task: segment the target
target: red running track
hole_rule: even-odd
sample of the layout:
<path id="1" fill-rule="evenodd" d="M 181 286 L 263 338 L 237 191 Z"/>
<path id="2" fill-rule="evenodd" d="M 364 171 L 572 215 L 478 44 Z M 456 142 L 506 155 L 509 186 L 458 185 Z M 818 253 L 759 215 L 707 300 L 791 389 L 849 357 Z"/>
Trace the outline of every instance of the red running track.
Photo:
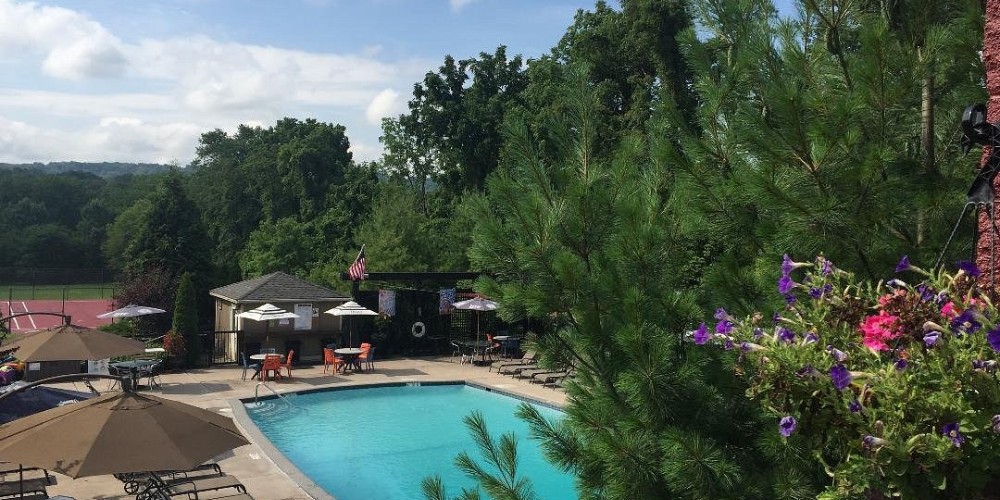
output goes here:
<path id="1" fill-rule="evenodd" d="M 97 315 L 113 310 L 113 302 L 110 298 L 101 300 L 76 300 L 63 302 L 59 300 L 0 301 L 0 317 L 6 317 L 27 312 L 32 313 L 44 312 L 65 314 L 71 316 L 72 324 L 92 328 L 111 323 L 111 319 L 98 319 Z M 62 317 L 45 314 L 33 314 L 26 316 L 19 316 L 8 321 L 11 332 L 24 332 L 54 327 L 62 324 Z"/>

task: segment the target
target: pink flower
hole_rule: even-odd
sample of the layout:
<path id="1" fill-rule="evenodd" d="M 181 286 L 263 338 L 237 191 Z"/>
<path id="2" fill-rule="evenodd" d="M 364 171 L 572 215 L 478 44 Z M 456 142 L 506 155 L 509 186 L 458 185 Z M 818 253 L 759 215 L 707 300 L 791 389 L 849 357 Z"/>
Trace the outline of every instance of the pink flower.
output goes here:
<path id="1" fill-rule="evenodd" d="M 942 305 L 941 312 L 942 316 L 950 320 L 958 316 L 960 312 L 954 302 L 950 301 L 943 306 Z"/>
<path id="2" fill-rule="evenodd" d="M 887 342 L 899 336 L 899 332 L 896 329 L 899 318 L 884 311 L 880 311 L 878 315 L 867 316 L 864 320 L 860 328 L 864 336 L 864 345 L 870 349 L 877 351 L 888 350 Z"/>

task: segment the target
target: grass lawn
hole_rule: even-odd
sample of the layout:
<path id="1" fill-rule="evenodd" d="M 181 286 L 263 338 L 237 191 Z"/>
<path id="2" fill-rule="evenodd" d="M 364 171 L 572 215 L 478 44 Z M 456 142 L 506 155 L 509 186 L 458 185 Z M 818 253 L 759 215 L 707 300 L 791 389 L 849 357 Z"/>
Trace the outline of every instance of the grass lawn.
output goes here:
<path id="1" fill-rule="evenodd" d="M 0 300 L 63 300 L 84 300 L 107 299 L 113 298 L 115 288 L 114 284 L 50 285 L 44 286 L 16 285 L 6 285 L 0 284 Z"/>

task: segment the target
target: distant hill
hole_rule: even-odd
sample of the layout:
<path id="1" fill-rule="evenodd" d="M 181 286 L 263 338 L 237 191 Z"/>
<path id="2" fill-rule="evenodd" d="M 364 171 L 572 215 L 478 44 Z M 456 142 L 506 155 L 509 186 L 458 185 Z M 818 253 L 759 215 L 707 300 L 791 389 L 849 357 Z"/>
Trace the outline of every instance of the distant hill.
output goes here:
<path id="1" fill-rule="evenodd" d="M 167 173 L 172 166 L 161 164 L 108 162 L 95 163 L 76 162 L 52 162 L 48 163 L 13 164 L 0 163 L 0 169 L 22 169 L 49 174 L 57 174 L 75 171 L 89 173 L 104 178 L 112 177 L 130 174 L 135 175 L 144 175 Z"/>

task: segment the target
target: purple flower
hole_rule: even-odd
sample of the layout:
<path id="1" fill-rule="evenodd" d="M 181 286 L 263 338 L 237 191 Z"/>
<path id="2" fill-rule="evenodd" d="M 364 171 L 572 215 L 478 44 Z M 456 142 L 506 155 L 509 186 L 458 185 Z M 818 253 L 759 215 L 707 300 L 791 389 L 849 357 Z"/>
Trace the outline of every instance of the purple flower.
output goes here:
<path id="1" fill-rule="evenodd" d="M 863 445 L 867 448 L 873 448 L 881 446 L 887 443 L 883 439 L 870 435 L 866 435 L 863 439 Z"/>
<path id="2" fill-rule="evenodd" d="M 980 269 L 973 263 L 969 261 L 961 261 L 956 263 L 959 270 L 967 274 L 972 278 L 978 278 L 981 274 Z"/>
<path id="3" fill-rule="evenodd" d="M 832 262 L 829 260 L 821 257 L 822 262 L 821 267 L 821 275 L 826 276 L 832 274 Z"/>
<path id="4" fill-rule="evenodd" d="M 780 340 L 786 343 L 792 343 L 795 338 L 794 332 L 783 327 L 778 327 L 778 336 Z"/>
<path id="5" fill-rule="evenodd" d="M 752 349 L 752 345 L 748 342 L 741 342 L 740 346 L 740 350 L 743 352 L 750 352 Z"/>
<path id="6" fill-rule="evenodd" d="M 994 351 L 1000 352 L 1000 326 L 998 326 L 988 332 L 986 336 L 988 342 L 991 347 Z"/>
<path id="7" fill-rule="evenodd" d="M 733 327 L 733 322 L 726 320 L 720 320 L 715 327 L 715 331 L 720 334 L 727 335 L 732 331 Z"/>
<path id="8" fill-rule="evenodd" d="M 951 326 L 958 334 L 969 333 L 969 334 L 974 333 L 982 326 L 976 319 L 974 309 L 971 307 L 965 310 L 951 321 Z"/>
<path id="9" fill-rule="evenodd" d="M 796 371 L 796 375 L 801 378 L 808 376 L 814 376 L 820 373 L 811 365 L 807 365 L 802 368 Z"/>
<path id="10" fill-rule="evenodd" d="M 839 391 L 841 391 L 849 386 L 852 380 L 852 377 L 848 369 L 843 364 L 837 364 L 829 369 L 829 374 L 834 387 Z"/>
<path id="11" fill-rule="evenodd" d="M 784 254 L 781 265 L 782 276 L 788 276 L 792 270 L 796 268 L 797 266 L 795 262 L 791 260 L 787 254 Z"/>
<path id="12" fill-rule="evenodd" d="M 898 273 L 906 271 L 910 269 L 911 265 L 909 260 L 908 255 L 903 255 L 901 259 L 898 263 L 895 268 L 895 272 Z"/>
<path id="13" fill-rule="evenodd" d="M 940 338 L 940 333 L 936 331 L 929 331 L 924 334 L 923 339 L 927 347 L 933 346 L 937 343 Z"/>
<path id="14" fill-rule="evenodd" d="M 935 294 L 932 288 L 925 284 L 926 283 L 922 283 L 915 288 L 920 294 L 921 301 L 925 302 L 933 299 Z"/>
<path id="15" fill-rule="evenodd" d="M 832 355 L 835 360 L 839 363 L 841 363 L 846 360 L 848 356 L 846 353 L 835 348 L 831 345 L 826 346 L 826 351 Z"/>
<path id="16" fill-rule="evenodd" d="M 797 284 L 787 275 L 783 275 L 778 282 L 778 289 L 779 293 L 784 294 L 788 294 Z"/>
<path id="17" fill-rule="evenodd" d="M 951 439 L 952 443 L 955 447 L 960 447 L 963 443 L 965 439 L 963 435 L 960 432 L 958 423 L 950 423 L 943 426 L 942 430 L 942 434 L 947 437 Z"/>
<path id="18" fill-rule="evenodd" d="M 752 331 L 753 333 L 753 337 L 754 341 L 758 341 L 762 338 L 764 334 L 763 329 L 759 327 L 755 327 Z"/>
<path id="19" fill-rule="evenodd" d="M 702 345 L 706 343 L 709 337 L 706 325 L 703 321 L 695 332 L 694 331 L 693 338 L 694 342 L 698 345 Z"/>
<path id="20" fill-rule="evenodd" d="M 793 295 L 789 293 L 784 295 L 784 299 L 785 299 L 787 305 L 789 305 L 793 304 L 797 302 L 797 298 Z"/>
<path id="21" fill-rule="evenodd" d="M 732 350 L 734 347 L 734 342 L 730 339 L 726 339 L 722 347 L 726 350 Z"/>
<path id="22" fill-rule="evenodd" d="M 779 425 L 779 433 L 784 437 L 788 437 L 795 431 L 797 426 L 797 422 L 795 418 L 791 416 L 785 416 L 780 420 Z"/>
<path id="23" fill-rule="evenodd" d="M 905 287 L 907 286 L 906 282 L 903 281 L 898 279 L 892 279 L 888 281 L 887 280 L 886 285 L 892 287 Z"/>
<path id="24" fill-rule="evenodd" d="M 776 325 L 780 322 L 781 318 L 781 317 L 778 312 L 774 312 L 772 315 L 772 325 Z"/>
<path id="25" fill-rule="evenodd" d="M 1000 433 L 1000 414 L 999 414 L 992 416 L 992 431 L 995 433 Z"/>
<path id="26" fill-rule="evenodd" d="M 805 344 L 809 344 L 816 343 L 819 339 L 819 338 L 815 333 L 809 332 L 804 338 L 804 342 Z"/>
<path id="27" fill-rule="evenodd" d="M 852 400 L 849 404 L 849 411 L 853 413 L 857 413 L 861 412 L 862 408 L 860 402 L 856 399 Z"/>
<path id="28" fill-rule="evenodd" d="M 718 320 L 722 320 L 733 321 L 733 319 L 724 308 L 720 307 L 716 309 L 714 314 L 714 318 Z"/>
<path id="29" fill-rule="evenodd" d="M 906 359 L 900 358 L 895 361 L 894 366 L 897 371 L 901 371 L 906 369 L 908 365 L 908 363 Z"/>

